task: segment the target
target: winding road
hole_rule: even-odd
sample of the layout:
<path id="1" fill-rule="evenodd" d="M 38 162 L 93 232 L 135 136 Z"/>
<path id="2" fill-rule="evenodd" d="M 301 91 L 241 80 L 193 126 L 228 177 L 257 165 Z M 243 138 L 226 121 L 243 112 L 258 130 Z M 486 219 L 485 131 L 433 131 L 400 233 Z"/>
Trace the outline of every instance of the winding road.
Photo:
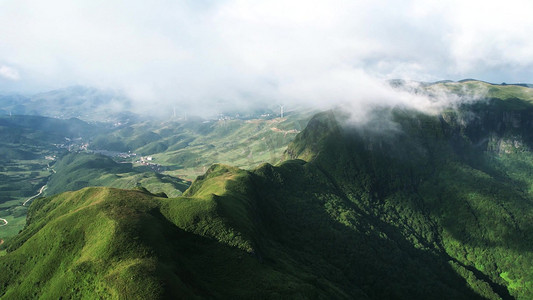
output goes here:
<path id="1" fill-rule="evenodd" d="M 22 206 L 26 206 L 27 203 L 32 200 L 36 198 L 41 195 L 44 191 L 46 189 L 47 185 L 43 185 L 40 189 L 38 193 L 38 194 L 35 195 L 29 198 L 23 202 Z M 0 224 L 0 227 L 8 224 L 8 221 L 6 219 L 0 218 L 0 223 L 3 222 L 3 224 Z"/>
<path id="2" fill-rule="evenodd" d="M 31 197 L 24 201 L 22 205 L 25 206 L 26 206 L 27 203 L 32 200 L 36 198 L 41 195 L 46 188 L 47 186 L 45 185 L 40 188 L 39 193 Z"/>

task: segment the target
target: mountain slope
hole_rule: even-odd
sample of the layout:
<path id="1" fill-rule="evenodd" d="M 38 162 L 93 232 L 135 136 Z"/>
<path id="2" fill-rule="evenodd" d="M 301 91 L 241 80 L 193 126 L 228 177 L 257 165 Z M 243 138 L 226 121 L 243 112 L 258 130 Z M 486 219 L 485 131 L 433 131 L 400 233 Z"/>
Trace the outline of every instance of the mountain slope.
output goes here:
<path id="1" fill-rule="evenodd" d="M 0 116 L 0 216 L 9 223 L 0 229 L 0 240 L 17 234 L 24 226 L 27 207 L 21 205 L 28 199 L 38 194 L 47 181 L 52 171 L 50 167 L 56 158 L 61 156 L 69 150 L 79 149 L 87 142 L 89 137 L 97 132 L 106 131 L 102 126 L 95 124 L 89 124 L 74 118 L 64 120 L 35 116 L 12 115 L 14 116 Z"/>
<path id="2" fill-rule="evenodd" d="M 132 191 L 103 188 L 91 188 L 36 200 L 30 209 L 27 228 L 8 246 L 8 253 L 0 259 L 0 283 L 0 297 L 10 299 L 40 295 L 77 298 L 92 295 L 116 298 L 192 298 L 379 298 L 528 299 L 533 295 L 533 193 L 531 141 L 533 108 L 526 102 L 493 99 L 486 102 L 467 105 L 433 116 L 402 109 L 379 109 L 373 121 L 360 127 L 345 123 L 342 115 L 328 112 L 317 115 L 287 148 L 285 162 L 277 166 L 265 164 L 251 171 L 215 164 L 179 198 L 159 198 L 145 191 Z"/>
<path id="3" fill-rule="evenodd" d="M 94 137 L 89 145 L 89 149 L 100 150 L 110 150 L 124 152 L 130 151 L 145 156 L 152 156 L 156 162 L 166 168 L 166 174 L 192 180 L 206 171 L 209 166 L 215 163 L 222 163 L 249 169 L 254 168 L 262 162 L 278 163 L 281 159 L 280 155 L 292 140 L 303 128 L 313 114 L 301 111 L 297 113 L 292 113 L 284 118 L 259 117 L 247 120 L 224 116 L 217 120 L 194 119 L 165 121 L 154 121 L 131 124 L 121 126 L 111 132 L 105 132 Z"/>
<path id="4" fill-rule="evenodd" d="M 258 289 L 267 291 L 273 297 L 277 295 L 309 297 L 342 294 L 338 291 L 332 290 L 327 293 L 316 291 L 312 285 L 303 279 L 276 270 L 267 264 L 263 264 L 248 252 L 213 239 L 209 230 L 204 231 L 201 222 L 191 221 L 185 229 L 200 232 L 194 235 L 166 219 L 162 213 L 173 215 L 174 205 L 187 206 L 186 200 L 156 198 L 141 191 L 116 190 L 107 188 L 90 188 L 75 192 L 69 192 L 49 199 L 41 198 L 33 205 L 27 228 L 11 244 L 8 254 L 0 259 L 3 272 L 0 276 L 0 281 L 4 284 L 1 290 L 2 299 L 14 299 L 40 297 L 89 297 L 150 299 L 174 297 L 180 298 L 203 297 L 252 297 Z M 224 217 L 214 210 L 196 205 L 189 213 L 199 221 L 204 214 L 213 224 L 220 224 L 216 238 L 229 241 L 233 238 Z M 186 210 L 182 207 L 177 207 L 181 214 Z M 205 199 L 188 199 L 201 202 Z M 43 249 L 36 253 L 34 249 Z"/>
<path id="5" fill-rule="evenodd" d="M 181 195 L 188 187 L 188 183 L 177 178 L 152 172 L 144 172 L 136 168 L 133 168 L 131 163 L 117 163 L 112 158 L 102 155 L 82 153 L 69 153 L 57 161 L 54 166 L 54 173 L 50 177 L 45 195 L 52 195 L 66 191 L 72 191 L 91 186 L 106 186 L 118 188 L 129 189 L 141 186 L 154 193 L 165 193 L 166 196 L 175 197 Z"/>
<path id="6" fill-rule="evenodd" d="M 463 107 L 457 112 L 448 112 L 438 117 L 430 117 L 410 112 L 394 111 L 392 118 L 399 126 L 387 133 L 378 135 L 370 128 L 347 129 L 330 140 L 343 143 L 326 142 L 320 150 L 313 150 L 316 145 L 293 145 L 287 150 L 289 154 L 312 152 L 317 153 L 312 162 L 346 194 L 346 198 L 371 216 L 397 228 L 404 238 L 411 241 L 417 248 L 429 248 L 447 260 L 467 281 L 476 292 L 488 297 L 494 292 L 505 298 L 510 294 L 527 299 L 533 291 L 531 256 L 533 205 L 531 190 L 531 163 L 533 156 L 529 151 L 531 124 L 530 119 L 521 116 L 531 115 L 532 108 L 526 103 L 521 111 L 510 112 L 506 103 L 490 103 Z M 465 116 L 470 118 L 474 116 L 479 119 L 465 121 Z"/>

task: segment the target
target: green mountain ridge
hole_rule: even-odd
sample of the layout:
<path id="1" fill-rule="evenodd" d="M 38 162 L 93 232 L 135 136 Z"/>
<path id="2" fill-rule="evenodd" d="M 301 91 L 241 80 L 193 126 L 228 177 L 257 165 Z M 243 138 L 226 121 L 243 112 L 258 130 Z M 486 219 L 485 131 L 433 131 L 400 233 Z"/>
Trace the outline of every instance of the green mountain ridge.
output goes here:
<path id="1" fill-rule="evenodd" d="M 204 173 L 209 166 L 214 163 L 223 163 L 249 169 L 255 168 L 259 163 L 265 162 L 276 163 L 281 160 L 281 154 L 292 139 L 304 128 L 308 120 L 312 116 L 310 112 L 303 111 L 284 118 L 242 120 L 242 119 L 198 120 L 155 122 L 144 122 L 121 127 L 116 130 L 95 136 L 88 147 L 95 150 L 101 149 L 136 153 L 140 155 L 149 155 L 153 157 L 155 162 L 163 166 L 166 170 L 166 174 L 191 180 Z"/>
<path id="2" fill-rule="evenodd" d="M 45 195 L 52 195 L 67 191 L 72 191 L 91 186 L 105 186 L 126 189 L 130 189 L 140 186 L 151 191 L 155 194 L 162 193 L 173 198 L 179 195 L 188 188 L 190 184 L 178 178 L 134 168 L 131 163 L 117 163 L 111 158 L 103 155 L 83 153 L 69 153 L 56 162 L 54 166 L 55 173 L 51 175 L 47 185 Z"/>
<path id="3" fill-rule="evenodd" d="M 0 240 L 17 234 L 24 227 L 27 207 L 22 205 L 26 201 L 41 191 L 53 171 L 51 167 L 55 160 L 71 150 L 79 149 L 86 143 L 88 138 L 98 132 L 106 130 L 101 124 L 89 124 L 74 118 L 64 120 L 37 116 L 13 115 L 9 116 L 0 116 L 0 176 L 2 180 L 0 184 L 0 216 L 9 223 L 0 229 Z"/>
<path id="4" fill-rule="evenodd" d="M 357 126 L 346 122 L 342 114 L 327 112 L 316 115 L 287 148 L 284 162 L 276 166 L 265 164 L 249 171 L 219 164 L 213 165 L 178 198 L 161 198 L 144 190 L 122 190 L 110 188 L 89 188 L 38 199 L 30 208 L 27 227 L 7 246 L 8 253 L 0 258 L 0 298 L 11 299 L 42 297 L 47 298 L 255 298 L 424 299 L 431 298 L 466 299 L 529 299 L 533 294 L 533 188 L 532 121 L 533 109 L 529 101 L 488 99 L 434 116 L 399 108 L 379 109 L 370 123 Z"/>
<path id="5" fill-rule="evenodd" d="M 257 119 L 237 119 L 227 116 L 218 121 L 193 118 L 165 121 L 157 120 L 120 123 L 87 123 L 73 117 L 67 120 L 38 116 L 16 115 L 0 116 L 0 176 L 2 180 L 0 187 L 0 216 L 9 223 L 0 229 L 0 239 L 8 239 L 24 228 L 27 206 L 21 205 L 39 196 L 48 196 L 69 190 L 75 190 L 89 186 L 108 186 L 125 189 L 140 186 L 156 194 L 163 193 L 170 197 L 179 196 L 197 176 L 202 174 L 214 163 L 219 162 L 252 169 L 263 162 L 278 162 L 285 147 L 304 126 L 310 116 L 309 112 L 290 113 L 286 118 L 273 118 L 268 113 Z M 105 154 L 107 158 L 95 154 Z"/>

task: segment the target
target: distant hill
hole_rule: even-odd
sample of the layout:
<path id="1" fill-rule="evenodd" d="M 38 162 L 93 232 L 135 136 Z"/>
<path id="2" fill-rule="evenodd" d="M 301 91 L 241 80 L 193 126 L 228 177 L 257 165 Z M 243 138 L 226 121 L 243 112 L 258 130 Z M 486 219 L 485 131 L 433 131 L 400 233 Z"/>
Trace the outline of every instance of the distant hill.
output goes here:
<path id="1" fill-rule="evenodd" d="M 0 178 L 0 216 L 9 222 L 0 231 L 0 239 L 15 235 L 24 227 L 27 207 L 21 206 L 26 200 L 38 194 L 45 185 L 53 171 L 51 167 L 56 159 L 70 151 L 79 151 L 87 144 L 91 136 L 101 132 L 105 132 L 107 128 L 98 124 L 90 124 L 75 118 L 61 119 L 38 116 L 18 115 L 0 116 Z"/>
<path id="2" fill-rule="evenodd" d="M 196 120 L 148 121 L 125 125 L 115 129 L 95 136 L 91 141 L 89 148 L 95 150 L 103 149 L 124 152 L 131 152 L 143 156 L 152 156 L 155 163 L 164 166 L 166 174 L 182 177 L 191 180 L 204 173 L 209 166 L 214 163 L 222 163 L 250 169 L 264 162 L 275 163 L 279 162 L 286 147 L 304 127 L 312 115 L 309 111 L 295 112 L 284 118 L 258 118 L 249 120 L 223 117 L 217 120 L 208 120 L 200 119 Z"/>
<path id="3" fill-rule="evenodd" d="M 107 91 L 81 86 L 74 86 L 32 95 L 0 95 L 0 108 L 5 114 L 18 115 L 34 115 L 65 119 L 76 118 L 87 121 L 112 122 L 125 122 L 129 120 L 133 120 L 137 118 L 134 114 L 130 112 L 132 107 L 131 100 L 119 93 L 114 91 Z"/>
<path id="4" fill-rule="evenodd" d="M 526 87 L 533 87 L 533 84 L 525 83 L 507 83 L 503 82 L 499 84 L 495 83 L 491 83 L 484 81 L 473 79 L 464 79 L 459 81 L 458 82 L 458 83 L 475 82 L 480 82 L 492 85 L 503 86 L 512 85 Z"/>
<path id="5" fill-rule="evenodd" d="M 56 143 L 65 141 L 65 138 L 74 139 L 79 138 L 83 138 L 87 139 L 105 129 L 104 127 L 96 124 L 89 124 L 76 118 L 64 119 L 51 118 L 40 116 L 18 115 L 0 116 L 0 128 L 5 130 L 1 133 L 3 137 L 11 139 L 30 138 L 34 139 L 34 142 L 41 143 L 47 143 L 52 142 Z"/>
<path id="6" fill-rule="evenodd" d="M 468 78 L 470 79 L 463 79 L 456 82 L 451 80 L 442 80 L 434 82 L 415 82 L 420 84 L 422 86 L 444 85 L 453 86 L 453 85 L 458 86 L 467 87 L 468 89 L 468 84 L 472 84 L 476 85 L 476 84 L 481 86 L 486 85 L 494 86 L 497 89 L 501 91 L 501 89 L 506 90 L 506 86 L 511 86 L 511 87 L 508 91 L 513 89 L 512 86 L 520 87 L 529 88 L 533 88 L 533 84 L 527 83 L 506 83 L 504 82 L 499 84 L 495 83 L 492 83 L 485 81 L 474 79 Z M 388 81 L 389 84 L 394 87 L 401 87 L 406 85 L 407 81 L 399 79 L 393 79 Z M 472 85 L 469 87 L 473 87 Z"/>
<path id="7" fill-rule="evenodd" d="M 427 299 L 439 298 L 460 299 L 530 299 L 533 295 L 533 203 L 532 106 L 530 101 L 511 97 L 466 104 L 434 116 L 399 108 L 378 109 L 369 123 L 357 126 L 347 122 L 341 113 L 327 112 L 316 115 L 287 148 L 284 162 L 276 166 L 267 163 L 249 171 L 219 164 L 213 165 L 178 198 L 160 198 L 144 190 L 123 190 L 108 188 L 90 188 L 35 200 L 29 211 L 27 228 L 7 245 L 8 253 L 0 258 L 0 298 L 7 299 L 31 298 L 37 296 L 48 298 L 258 298 Z"/>
<path id="8" fill-rule="evenodd" d="M 156 194 L 163 193 L 170 197 L 179 196 L 189 185 L 188 181 L 205 172 L 210 165 L 217 162 L 234 163 L 240 167 L 253 168 L 263 162 L 279 162 L 286 146 L 304 126 L 311 114 L 288 112 L 288 117 L 281 119 L 265 114 L 259 119 L 239 119 L 229 116 L 221 116 L 219 121 L 193 118 L 164 121 L 156 120 L 118 124 L 86 122 L 76 118 L 64 119 L 23 115 L 0 115 L 0 169 L 2 180 L 0 184 L 0 217 L 5 217 L 8 223 L 0 232 L 0 239 L 8 238 L 15 235 L 24 227 L 27 207 L 21 205 L 42 191 L 38 196 L 54 194 L 90 186 L 110 186 L 120 188 L 142 187 Z M 110 157 L 96 156 L 89 153 L 102 153 Z"/>
<path id="9" fill-rule="evenodd" d="M 72 191 L 92 186 L 105 186 L 129 189 L 137 187 L 142 187 L 154 193 L 164 193 L 165 196 L 175 197 L 180 195 L 188 188 L 189 184 L 178 178 L 138 169 L 133 167 L 131 163 L 117 163 L 112 158 L 102 155 L 82 153 L 70 153 L 59 160 L 54 166 L 54 174 L 52 174 L 47 184 L 46 195 L 52 195 L 67 191 Z"/>

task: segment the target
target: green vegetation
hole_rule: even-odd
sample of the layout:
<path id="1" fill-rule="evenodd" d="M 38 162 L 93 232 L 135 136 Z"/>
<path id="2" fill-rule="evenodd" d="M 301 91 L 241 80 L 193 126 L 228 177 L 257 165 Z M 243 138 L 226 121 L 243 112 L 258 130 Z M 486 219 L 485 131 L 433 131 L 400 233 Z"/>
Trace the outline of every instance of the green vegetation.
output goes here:
<path id="1" fill-rule="evenodd" d="M 27 208 L 22 206 L 23 202 L 30 197 L 38 193 L 39 189 L 46 183 L 48 177 L 51 173 L 47 168 L 48 161 L 44 159 L 30 159 L 26 160 L 11 160 L 1 161 L 2 165 L 0 168 L 0 218 L 4 218 L 9 221 L 8 225 L 0 227 L 0 239 L 4 239 L 16 235 L 24 227 Z"/>
<path id="2" fill-rule="evenodd" d="M 41 187 L 45 185 L 52 172 L 52 166 L 56 157 L 63 155 L 69 147 L 74 148 L 79 147 L 87 137 L 100 130 L 98 126 L 88 124 L 76 119 L 63 120 L 34 116 L 0 116 L 0 216 L 9 220 L 8 225 L 0 227 L 0 240 L 16 235 L 24 227 L 26 216 L 26 208 L 21 206 L 24 201 L 37 194 Z"/>
<path id="3" fill-rule="evenodd" d="M 399 108 L 378 108 L 369 122 L 363 125 L 350 125 L 340 113 L 326 112 L 313 117 L 287 148 L 282 162 L 275 166 L 268 163 L 246 170 L 222 164 L 211 165 L 181 196 L 166 198 L 143 184 L 132 190 L 105 187 L 89 188 L 36 199 L 29 209 L 27 225 L 21 233 L 2 245 L 7 251 L 0 254 L 0 295 L 1 299 L 43 298 L 280 298 L 463 299 L 531 299 L 533 295 L 533 126 L 530 120 L 533 104 L 512 97 L 468 103 L 434 116 Z M 246 145 L 247 141 L 259 147 L 273 123 L 262 121 L 251 124 L 263 127 L 254 139 L 242 138 L 243 132 L 250 132 L 248 125 L 235 124 L 235 129 L 208 123 L 187 124 L 188 130 L 172 128 L 153 130 L 152 126 L 124 128 L 122 144 L 131 145 L 129 138 L 147 130 L 154 132 L 140 136 L 149 143 L 169 140 L 165 152 L 154 155 L 156 161 L 173 161 L 183 170 L 192 158 L 198 161 L 190 167 L 206 164 L 205 156 L 231 140 L 237 145 Z M 104 156 L 70 153 L 57 163 L 49 186 L 74 189 L 85 185 L 139 182 L 137 176 L 147 176 L 157 185 L 164 181 L 162 175 L 139 175 L 130 163 L 118 163 Z M 212 143 L 199 137 L 216 133 Z M 194 131 L 198 136 L 186 135 Z"/>
<path id="4" fill-rule="evenodd" d="M 251 169 L 264 162 L 277 163 L 283 158 L 281 156 L 286 147 L 305 126 L 310 117 L 310 113 L 290 114 L 285 118 L 240 120 L 242 119 L 224 119 L 216 121 L 191 120 L 179 122 L 145 122 L 122 127 L 111 132 L 100 134 L 93 139 L 90 145 L 90 149 L 102 149 L 125 152 L 129 151 L 145 156 L 153 156 L 153 162 L 161 166 L 165 174 L 192 181 L 198 176 L 204 173 L 213 163 L 221 163 Z"/>
<path id="5" fill-rule="evenodd" d="M 397 126 L 388 131 L 374 132 L 372 124 L 362 128 L 348 128 L 341 130 L 319 119 L 335 117 L 331 114 L 322 115 L 309 123 L 308 130 L 318 129 L 317 133 L 301 133 L 316 137 L 330 131 L 327 142 L 317 148 L 316 142 L 297 139 L 288 149 L 288 155 L 311 160 L 305 167 L 316 166 L 329 180 L 323 184 L 331 184 L 362 212 L 347 208 L 334 212 L 340 223 L 357 228 L 365 214 L 392 227 L 396 233 L 419 249 L 436 253 L 444 261 L 448 261 L 456 272 L 463 277 L 475 292 L 487 298 L 530 298 L 533 292 L 531 240 L 533 213 L 533 198 L 530 191 L 533 155 L 529 152 L 531 140 L 531 126 L 527 117 L 533 112 L 533 108 L 525 102 L 519 112 L 500 100 L 494 100 L 484 104 L 464 105 L 458 112 L 448 112 L 438 118 L 395 109 L 390 113 Z M 478 120 L 464 120 L 474 114 Z"/>
<path id="6" fill-rule="evenodd" d="M 490 99 L 491 98 L 505 100 L 514 99 L 518 99 L 529 102 L 533 102 L 533 88 L 517 85 L 498 85 L 476 80 L 466 80 L 459 82 L 447 82 L 432 84 L 426 87 L 426 90 L 431 93 L 433 92 L 438 93 L 443 90 L 451 92 L 454 94 L 462 96 L 470 96 Z"/>
<path id="7" fill-rule="evenodd" d="M 209 205 L 188 205 L 187 200 L 200 201 L 204 198 L 180 198 L 176 199 L 158 198 L 141 191 L 129 191 L 104 188 L 91 188 L 75 192 L 66 193 L 50 198 L 40 198 L 32 205 L 27 227 L 10 245 L 8 254 L 0 259 L 1 268 L 0 281 L 5 284 L 0 289 L 3 299 L 31 298 L 35 296 L 80 298 L 87 297 L 152 299 L 174 297 L 182 298 L 199 297 L 253 297 L 259 291 L 264 291 L 272 297 L 311 297 L 331 295 L 344 296 L 342 292 L 326 285 L 329 292 L 314 289 L 312 275 L 292 274 L 264 263 L 249 249 L 242 250 L 226 245 L 239 240 L 238 228 L 228 222 L 224 211 L 218 208 L 219 200 L 215 200 L 214 209 Z M 163 215 L 181 218 L 176 212 L 184 216 L 191 215 L 191 221 L 183 228 L 184 224 L 174 224 Z M 202 216 L 209 218 L 210 228 L 203 227 Z"/>
<path id="8" fill-rule="evenodd" d="M 0 230 L 0 238 L 7 238 L 16 234 L 23 228 L 25 217 L 21 204 L 38 192 L 46 184 L 45 196 L 90 186 L 108 186 L 127 189 L 141 186 L 156 194 L 164 194 L 170 197 L 179 196 L 190 184 L 181 178 L 191 181 L 198 175 L 203 174 L 212 163 L 219 162 L 233 163 L 251 168 L 262 162 L 279 162 L 283 149 L 303 127 L 305 115 L 291 115 L 285 119 L 227 120 L 216 123 L 193 119 L 185 122 L 144 122 L 114 127 L 85 123 L 77 119 L 62 120 L 36 116 L 0 116 L 0 179 L 0 214 L 9 215 L 16 219 Z M 154 160 L 147 163 L 139 163 L 140 157 L 130 153 L 111 152 L 133 150 L 143 155 L 157 154 Z M 87 146 L 113 156 L 113 158 L 87 154 Z M 249 147 L 243 152 L 242 148 L 247 142 Z"/>
<path id="9" fill-rule="evenodd" d="M 57 162 L 54 166 L 55 173 L 50 177 L 45 194 L 52 195 L 67 191 L 72 191 L 91 186 L 106 186 L 127 189 L 131 189 L 137 187 L 142 187 L 155 194 L 163 193 L 169 197 L 176 197 L 182 194 L 188 187 L 189 183 L 178 178 L 133 168 L 131 163 L 118 163 L 109 157 L 95 154 L 79 153 L 70 153 Z"/>

